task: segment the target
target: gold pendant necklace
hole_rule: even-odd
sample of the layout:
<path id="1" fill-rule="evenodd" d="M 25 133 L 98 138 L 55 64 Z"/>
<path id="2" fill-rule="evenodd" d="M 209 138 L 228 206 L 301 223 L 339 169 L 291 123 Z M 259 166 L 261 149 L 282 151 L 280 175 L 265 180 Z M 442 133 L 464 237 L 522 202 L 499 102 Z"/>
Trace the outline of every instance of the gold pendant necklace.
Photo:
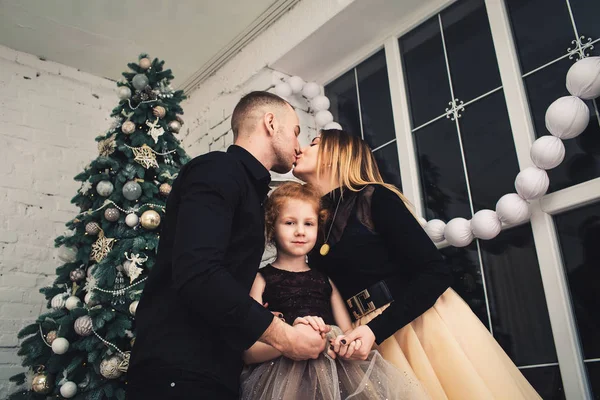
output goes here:
<path id="1" fill-rule="evenodd" d="M 338 210 L 341 202 L 342 197 L 342 193 L 340 190 L 340 197 L 337 204 L 332 220 L 328 233 L 325 239 L 325 243 L 320 247 L 320 251 L 319 251 L 322 256 L 326 256 L 329 253 L 330 249 L 330 245 L 327 243 L 329 239 L 332 229 L 333 225 L 335 221 Z"/>

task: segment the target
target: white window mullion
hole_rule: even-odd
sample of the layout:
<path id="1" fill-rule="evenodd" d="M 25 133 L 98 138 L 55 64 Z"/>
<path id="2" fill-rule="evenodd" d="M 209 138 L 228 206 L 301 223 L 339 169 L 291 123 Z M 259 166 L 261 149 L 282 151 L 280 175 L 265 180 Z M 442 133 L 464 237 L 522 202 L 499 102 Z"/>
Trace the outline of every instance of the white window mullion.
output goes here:
<path id="1" fill-rule="evenodd" d="M 397 149 L 398 151 L 403 191 L 408 200 L 414 205 L 416 214 L 424 217 L 423 207 L 421 197 L 420 176 L 413 135 L 411 125 L 406 87 L 398 40 L 396 37 L 390 37 L 385 42 L 385 52 L 392 106 Z"/>
<path id="2" fill-rule="evenodd" d="M 541 209 L 540 201 L 533 201 L 531 223 L 550 320 L 565 393 L 567 400 L 592 399 L 584 365 L 569 293 L 558 241 L 552 217 Z M 485 0 L 493 40 L 497 58 L 519 165 L 523 169 L 533 165 L 529 154 L 535 135 L 513 36 L 506 7 L 503 0 Z"/>

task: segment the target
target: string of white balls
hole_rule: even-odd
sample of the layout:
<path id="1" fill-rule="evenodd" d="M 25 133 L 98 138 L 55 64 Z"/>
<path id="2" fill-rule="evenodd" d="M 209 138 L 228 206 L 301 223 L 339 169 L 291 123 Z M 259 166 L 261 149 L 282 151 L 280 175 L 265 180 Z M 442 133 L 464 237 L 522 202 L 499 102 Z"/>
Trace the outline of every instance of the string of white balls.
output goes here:
<path id="1" fill-rule="evenodd" d="M 148 147 L 154 154 L 162 156 L 165 156 L 176 152 L 178 150 L 171 150 L 167 152 L 163 153 L 160 153 L 148 146 Z M 125 145 L 126 147 L 132 150 L 137 150 L 143 148 L 141 147 L 133 147 L 126 144 Z"/>
<path id="2" fill-rule="evenodd" d="M 571 95 L 559 98 L 549 106 L 545 115 L 545 125 L 551 135 L 542 136 L 533 143 L 530 152 L 531 159 L 535 167 L 529 167 L 519 172 L 515 180 L 516 193 L 509 193 L 500 198 L 494 210 L 484 209 L 475 213 L 470 221 L 464 218 L 455 218 L 446 223 L 439 219 L 426 220 L 420 217 L 420 221 L 429 237 L 437 244 L 445 240 L 451 245 L 457 247 L 466 247 L 475 239 L 492 240 L 501 232 L 503 225 L 515 225 L 527 222 L 532 214 L 528 203 L 545 195 L 549 187 L 549 178 L 546 171 L 556 167 L 564 160 L 565 152 L 563 141 L 579 136 L 588 126 L 590 117 L 589 110 L 584 101 L 600 97 L 600 57 L 586 57 L 576 62 L 569 70 L 566 77 L 566 87 Z M 325 96 L 320 94 L 321 90 L 320 86 L 314 82 L 305 83 L 299 76 L 293 76 L 285 80 L 279 75 L 273 74 L 276 94 L 284 98 L 300 93 L 308 99 L 317 125 L 321 129 L 342 129 L 329 110 L 330 100 Z"/>
<path id="3" fill-rule="evenodd" d="M 116 290 L 109 290 L 103 289 L 95 286 L 91 289 L 94 290 L 99 291 L 108 294 L 117 295 L 121 295 L 123 294 L 130 289 L 142 283 L 148 279 L 147 277 L 144 278 L 122 289 Z"/>
<path id="4" fill-rule="evenodd" d="M 162 209 L 164 212 L 164 206 L 159 205 L 151 203 L 145 203 L 137 207 L 137 210 L 133 209 L 126 210 L 120 207 L 114 202 L 111 200 L 106 200 L 102 206 L 94 210 L 89 210 L 78 214 L 78 216 L 85 215 L 89 215 L 96 212 L 101 210 L 106 207 L 106 206 L 111 205 L 118 209 L 120 211 L 124 213 L 129 214 L 135 213 L 139 209 L 147 206 L 152 208 L 155 207 Z"/>

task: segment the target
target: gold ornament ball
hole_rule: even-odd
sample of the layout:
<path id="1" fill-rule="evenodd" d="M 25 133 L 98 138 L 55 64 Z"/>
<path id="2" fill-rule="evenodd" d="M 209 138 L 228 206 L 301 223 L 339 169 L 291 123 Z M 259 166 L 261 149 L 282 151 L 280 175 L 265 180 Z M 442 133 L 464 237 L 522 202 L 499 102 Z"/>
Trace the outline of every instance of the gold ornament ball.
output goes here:
<path id="1" fill-rule="evenodd" d="M 46 336 L 46 341 L 51 345 L 54 340 L 58 337 L 57 331 L 55 330 L 53 330 L 49 332 L 48 333 Z"/>
<path id="2" fill-rule="evenodd" d="M 136 129 L 136 124 L 131 121 L 125 121 L 121 127 L 122 132 L 128 135 L 134 133 Z"/>
<path id="3" fill-rule="evenodd" d="M 35 374 L 33 378 L 32 385 L 32 389 L 35 393 L 42 394 L 47 394 L 51 392 L 53 388 L 52 379 L 50 375 L 43 371 Z"/>
<path id="4" fill-rule="evenodd" d="M 156 211 L 152 210 L 146 210 L 141 216 L 140 221 L 141 219 L 141 224 L 145 229 L 152 230 L 156 229 L 159 225 L 161 220 L 160 216 Z"/>
<path id="5" fill-rule="evenodd" d="M 179 132 L 181 128 L 181 124 L 179 121 L 175 120 L 172 121 L 168 123 L 168 127 L 172 132 L 177 133 Z"/>
<path id="6" fill-rule="evenodd" d="M 153 115 L 159 118 L 164 118 L 166 114 L 166 110 L 164 107 L 160 106 L 156 106 L 153 110 Z"/>
<path id="7" fill-rule="evenodd" d="M 119 370 L 119 366 L 121 362 L 121 358 L 118 356 L 112 356 L 108 358 L 101 361 L 100 366 L 100 372 L 102 376 L 108 379 L 115 379 L 120 377 L 123 373 Z"/>
<path id="8" fill-rule="evenodd" d="M 159 193 L 163 196 L 167 197 L 170 193 L 172 189 L 172 187 L 171 185 L 167 183 L 164 183 L 160 185 L 159 189 Z"/>
<path id="9" fill-rule="evenodd" d="M 151 67 L 151 60 L 148 58 L 141 58 L 139 62 L 139 66 L 144 70 L 146 70 Z"/>

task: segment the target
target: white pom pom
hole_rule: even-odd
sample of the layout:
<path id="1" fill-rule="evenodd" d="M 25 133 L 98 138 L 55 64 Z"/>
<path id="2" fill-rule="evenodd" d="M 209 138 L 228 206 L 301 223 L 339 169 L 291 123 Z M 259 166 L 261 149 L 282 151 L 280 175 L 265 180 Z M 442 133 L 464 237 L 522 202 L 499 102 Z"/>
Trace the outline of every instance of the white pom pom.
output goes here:
<path id="1" fill-rule="evenodd" d="M 328 110 L 330 106 L 330 101 L 327 97 L 323 95 L 319 95 L 312 99 L 311 104 L 312 108 L 316 111 L 319 111 Z"/>
<path id="2" fill-rule="evenodd" d="M 305 84 L 302 90 L 302 93 L 306 98 L 311 99 L 319 95 L 321 90 L 320 86 L 316 83 L 314 82 L 310 82 Z"/>
<path id="3" fill-rule="evenodd" d="M 292 89 L 288 83 L 283 82 L 278 84 L 275 87 L 275 91 L 278 96 L 285 98 L 291 96 L 292 92 Z"/>
<path id="4" fill-rule="evenodd" d="M 67 352 L 69 348 L 70 344 L 65 338 L 59 337 L 53 340 L 51 347 L 52 347 L 52 351 L 56 354 L 61 355 Z"/>
<path id="5" fill-rule="evenodd" d="M 519 173 L 515 180 L 515 186 L 518 194 L 525 200 L 531 200 L 540 198 L 547 192 L 549 185 L 549 178 L 545 170 L 534 167 L 529 167 Z"/>
<path id="6" fill-rule="evenodd" d="M 554 136 L 546 135 L 537 139 L 532 145 L 530 153 L 531 158 L 535 165 L 541 169 L 549 170 L 556 167 L 564 160 L 565 154 L 565 148 L 562 140 Z"/>
<path id="7" fill-rule="evenodd" d="M 568 90 L 572 95 L 586 100 L 593 99 L 600 96 L 600 57 L 588 57 L 576 62 L 568 71 L 566 79 L 566 85 Z"/>
<path id="8" fill-rule="evenodd" d="M 60 388 L 60 393 L 62 397 L 67 398 L 72 398 L 77 392 L 77 386 L 74 382 L 68 381 L 64 383 L 63 383 L 61 387 Z"/>
<path id="9" fill-rule="evenodd" d="M 516 193 L 511 193 L 505 195 L 500 198 L 496 205 L 496 214 L 501 221 L 507 224 L 517 224 L 525 221 L 529 219 L 531 214 L 531 211 L 528 203 Z"/>
<path id="10" fill-rule="evenodd" d="M 549 106 L 545 115 L 545 121 L 546 127 L 551 134 L 564 140 L 574 138 L 581 134 L 588 125 L 590 116 L 588 107 L 580 98 L 572 96 L 566 96 L 558 99 Z"/>
<path id="11" fill-rule="evenodd" d="M 475 237 L 486 240 L 489 240 L 494 238 L 500 233 L 502 228 L 502 224 L 497 215 L 495 211 L 489 210 L 479 210 L 473 217 L 471 221 L 471 228 L 473 233 Z"/>
<path id="12" fill-rule="evenodd" d="M 65 306 L 68 310 L 72 310 L 76 308 L 80 307 L 81 303 L 80 299 L 78 297 L 74 296 L 70 296 L 66 301 Z"/>
<path id="13" fill-rule="evenodd" d="M 317 125 L 321 127 L 326 125 L 331 122 L 333 122 L 333 116 L 330 111 L 324 110 L 316 113 L 315 118 Z"/>
<path id="14" fill-rule="evenodd" d="M 327 124 L 322 128 L 326 130 L 331 129 L 342 130 L 342 126 L 339 123 L 335 122 L 331 122 Z"/>
<path id="15" fill-rule="evenodd" d="M 455 218 L 448 222 L 445 228 L 444 235 L 446 239 L 452 246 L 459 247 L 466 247 L 472 242 L 474 238 L 473 233 L 471 229 L 471 222 L 463 218 Z"/>
<path id="16" fill-rule="evenodd" d="M 300 93 L 305 83 L 301 77 L 297 76 L 293 76 L 288 79 L 288 83 L 292 89 L 292 93 Z"/>
<path id="17" fill-rule="evenodd" d="M 444 236 L 444 232 L 446 225 L 442 220 L 437 219 L 433 219 L 428 221 L 424 228 L 425 231 L 430 238 L 434 243 L 438 243 L 443 241 L 445 237 Z"/>

